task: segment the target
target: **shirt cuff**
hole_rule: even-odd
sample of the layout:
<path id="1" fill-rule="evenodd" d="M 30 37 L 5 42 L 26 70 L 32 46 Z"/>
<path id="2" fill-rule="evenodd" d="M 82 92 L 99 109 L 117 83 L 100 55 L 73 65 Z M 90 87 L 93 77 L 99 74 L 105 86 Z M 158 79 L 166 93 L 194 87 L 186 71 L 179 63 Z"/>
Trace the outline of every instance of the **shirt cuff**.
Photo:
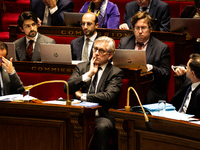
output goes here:
<path id="1" fill-rule="evenodd" d="M 147 64 L 147 72 L 152 70 L 153 69 L 153 65 L 149 64 Z"/>
<path id="2" fill-rule="evenodd" d="M 58 9 L 57 5 L 56 7 L 52 8 L 54 9 L 48 9 L 50 10 L 50 14 L 51 14 L 55 13 Z"/>
<path id="3" fill-rule="evenodd" d="M 83 75 L 82 76 L 82 81 L 84 82 L 86 82 L 92 79 L 89 77 L 88 78 L 88 74 L 90 72 L 87 72 Z"/>
<path id="4" fill-rule="evenodd" d="M 14 72 L 8 75 L 12 75 L 16 73 L 15 69 Z"/>
<path id="5" fill-rule="evenodd" d="M 83 101 L 87 101 L 87 94 L 86 93 L 82 93 L 82 95 L 80 99 Z"/>

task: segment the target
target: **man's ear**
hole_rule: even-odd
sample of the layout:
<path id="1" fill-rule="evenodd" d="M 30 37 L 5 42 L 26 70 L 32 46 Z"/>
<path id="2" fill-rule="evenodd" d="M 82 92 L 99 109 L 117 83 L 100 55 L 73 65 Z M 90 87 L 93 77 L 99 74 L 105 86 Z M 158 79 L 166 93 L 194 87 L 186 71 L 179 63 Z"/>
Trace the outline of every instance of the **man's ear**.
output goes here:
<path id="1" fill-rule="evenodd" d="M 108 60 L 109 60 L 113 57 L 113 53 L 109 53 L 109 55 Z"/>
<path id="2" fill-rule="evenodd" d="M 18 28 L 23 32 L 24 32 L 23 28 L 21 27 Z"/>
<path id="3" fill-rule="evenodd" d="M 96 23 L 95 26 L 96 30 L 98 28 L 99 24 L 100 23 Z"/>

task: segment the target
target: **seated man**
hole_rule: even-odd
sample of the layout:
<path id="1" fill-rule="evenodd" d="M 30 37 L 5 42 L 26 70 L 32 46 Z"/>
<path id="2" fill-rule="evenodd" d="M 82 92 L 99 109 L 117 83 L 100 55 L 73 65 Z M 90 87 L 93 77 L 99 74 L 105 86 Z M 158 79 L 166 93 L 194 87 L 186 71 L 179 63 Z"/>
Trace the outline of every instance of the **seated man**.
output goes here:
<path id="1" fill-rule="evenodd" d="M 98 27 L 98 19 L 95 13 L 89 12 L 90 13 L 85 13 L 82 18 L 82 24 L 81 22 L 82 28 L 84 35 L 75 39 L 71 41 L 71 48 L 72 60 L 78 60 L 87 61 L 91 59 L 92 58 L 93 50 L 92 52 L 93 46 L 93 42 L 94 44 L 95 39 L 99 37 L 96 31 L 96 30 Z"/>
<path id="2" fill-rule="evenodd" d="M 152 19 L 148 13 L 139 11 L 139 12 L 135 14 L 131 20 L 134 34 L 126 37 L 121 38 L 118 48 L 119 49 L 142 50 L 146 50 L 146 57 L 148 70 L 150 70 L 153 72 L 153 76 L 150 88 L 146 96 L 145 103 L 155 103 L 159 101 L 157 100 L 167 100 L 167 84 L 171 74 L 170 69 L 170 50 L 168 46 L 159 40 L 151 36 L 152 26 Z"/>
<path id="3" fill-rule="evenodd" d="M 44 25 L 61 26 L 65 26 L 64 13 L 65 12 L 73 12 L 74 4 L 72 1 L 73 0 L 31 0 L 31 6 L 30 11 L 31 11 L 36 14 L 36 15 L 40 20 L 42 22 L 38 23 Z"/>
<path id="4" fill-rule="evenodd" d="M 6 57 L 8 53 L 8 47 L 4 42 L 0 41 L 0 58 L 2 59 L 0 63 L 0 75 L 1 73 L 0 80 L 0 85 L 1 89 L 0 92 L 0 96 L 12 94 L 22 94 L 24 92 L 24 88 L 22 83 L 15 70 L 12 63 L 12 58 L 9 60 L 6 59 Z"/>
<path id="5" fill-rule="evenodd" d="M 103 36 L 95 40 L 94 44 L 93 53 L 93 57 L 90 62 L 79 63 L 76 67 L 73 73 L 68 81 L 69 89 L 69 93 L 72 94 L 75 92 L 75 97 L 84 101 L 99 103 L 102 107 L 97 110 L 96 115 L 95 125 L 94 148 L 96 150 L 109 150 L 109 141 L 111 133 L 115 127 L 114 122 L 114 118 L 109 115 L 108 109 L 113 108 L 117 108 L 118 102 L 117 98 L 120 91 L 122 85 L 123 71 L 120 69 L 112 65 L 109 60 L 112 58 L 115 51 L 115 44 L 114 40 L 105 36 Z M 66 85 L 64 85 L 64 90 L 66 93 Z"/>
<path id="6" fill-rule="evenodd" d="M 131 18 L 139 11 L 145 11 L 149 13 L 149 14 L 152 18 L 157 20 L 157 26 L 156 31 L 164 31 L 169 32 L 170 30 L 170 20 L 171 16 L 170 12 L 170 8 L 168 4 L 160 0 L 138 0 L 134 1 L 127 3 L 125 10 L 124 19 L 124 23 L 121 25 L 120 25 L 119 29 L 131 29 Z"/>
<path id="7" fill-rule="evenodd" d="M 187 64 L 187 69 L 183 68 L 185 67 L 180 67 L 175 70 L 175 73 L 179 76 L 186 74 L 187 79 L 186 77 L 185 81 L 181 87 L 176 93 L 173 97 L 170 102 L 171 103 L 176 107 L 176 110 L 182 113 L 192 114 L 196 116 L 194 117 L 200 118 L 200 54 L 192 54 L 191 53 L 190 58 Z"/>
<path id="8" fill-rule="evenodd" d="M 55 44 L 55 40 L 46 36 L 42 35 L 43 34 L 38 33 L 38 21 L 36 16 L 34 13 L 27 11 L 28 12 L 23 12 L 23 13 L 19 15 L 18 21 L 18 25 L 21 31 L 25 33 L 25 37 L 23 37 L 15 41 L 14 40 L 16 55 L 16 59 L 19 61 L 41 61 L 40 48 L 40 43 L 44 43 Z"/>

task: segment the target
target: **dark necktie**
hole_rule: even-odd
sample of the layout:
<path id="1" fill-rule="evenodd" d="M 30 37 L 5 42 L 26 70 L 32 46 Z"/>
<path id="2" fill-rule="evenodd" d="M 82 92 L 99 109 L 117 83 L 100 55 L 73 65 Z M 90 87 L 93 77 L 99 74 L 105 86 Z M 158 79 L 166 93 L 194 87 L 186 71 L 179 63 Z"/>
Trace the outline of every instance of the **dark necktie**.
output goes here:
<path id="1" fill-rule="evenodd" d="M 142 10 L 145 11 L 147 10 L 147 7 L 142 7 Z"/>
<path id="2" fill-rule="evenodd" d="M 139 50 L 143 49 L 142 48 L 143 45 L 144 47 L 144 43 L 137 42 L 136 45 L 137 43 L 138 49 Z"/>
<path id="3" fill-rule="evenodd" d="M 93 81 L 92 81 L 89 94 L 94 93 L 95 93 L 95 91 L 98 79 L 98 73 L 101 68 L 102 67 L 98 67 L 98 70 L 94 77 Z"/>
<path id="4" fill-rule="evenodd" d="M 184 105 L 187 99 L 188 95 L 189 94 L 191 90 L 191 86 L 189 86 L 187 90 L 182 104 L 179 110 L 179 112 L 182 112 Z"/>
<path id="5" fill-rule="evenodd" d="M 29 46 L 27 47 L 26 52 L 27 56 L 26 54 L 26 59 L 27 61 L 31 61 L 32 57 L 33 46 L 33 42 L 35 41 L 31 40 L 29 42 Z"/>

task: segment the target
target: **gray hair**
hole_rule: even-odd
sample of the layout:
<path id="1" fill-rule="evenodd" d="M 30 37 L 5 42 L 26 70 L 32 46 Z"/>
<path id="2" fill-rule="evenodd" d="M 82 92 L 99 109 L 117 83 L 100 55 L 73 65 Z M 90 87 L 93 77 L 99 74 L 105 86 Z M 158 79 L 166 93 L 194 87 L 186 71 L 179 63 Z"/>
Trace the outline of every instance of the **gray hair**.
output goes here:
<path id="1" fill-rule="evenodd" d="M 94 45 L 98 42 L 104 42 L 108 44 L 108 46 L 106 48 L 109 53 L 113 53 L 114 55 L 115 51 L 115 41 L 111 38 L 106 36 L 102 36 L 98 38 L 94 41 Z"/>

